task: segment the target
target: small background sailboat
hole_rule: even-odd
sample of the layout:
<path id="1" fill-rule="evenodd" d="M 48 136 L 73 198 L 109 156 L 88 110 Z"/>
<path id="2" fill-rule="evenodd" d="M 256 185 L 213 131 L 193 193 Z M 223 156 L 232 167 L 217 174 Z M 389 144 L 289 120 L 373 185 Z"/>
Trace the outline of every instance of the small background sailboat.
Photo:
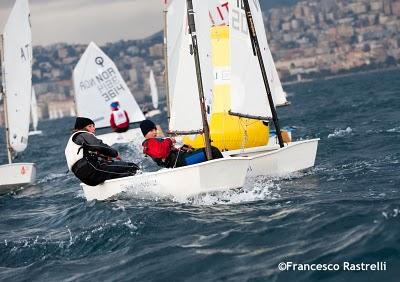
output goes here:
<path id="1" fill-rule="evenodd" d="M 91 42 L 75 67 L 73 73 L 73 77 L 77 115 L 90 118 L 94 121 L 98 129 L 110 127 L 110 115 L 111 113 L 110 104 L 117 99 L 121 107 L 128 113 L 130 124 L 144 120 L 145 118 L 136 101 L 114 63 L 95 43 Z M 111 145 L 117 143 L 127 143 L 142 138 L 140 129 L 136 128 L 122 133 L 109 133 L 96 136 L 104 141 L 106 144 Z"/>
<path id="2" fill-rule="evenodd" d="M 33 86 L 32 85 L 31 108 L 31 118 L 32 130 L 27 134 L 30 136 L 34 135 L 38 135 L 42 134 L 42 131 L 37 129 L 38 127 L 38 112 L 37 101 L 35 91 Z"/>
<path id="3" fill-rule="evenodd" d="M 29 5 L 27 0 L 17 0 L 14 5 L 7 22 L 0 40 L 0 50 L 2 70 L 3 97 L 6 127 L 5 125 L 8 160 L 9 164 L 0 165 L 0 194 L 6 193 L 12 190 L 35 181 L 36 177 L 36 166 L 32 163 L 13 163 L 13 158 L 16 154 L 24 151 L 28 144 L 28 138 L 31 100 L 32 79 L 32 46 Z"/>
<path id="4" fill-rule="evenodd" d="M 151 69 L 149 77 L 149 82 L 151 94 L 152 103 L 153 109 L 145 113 L 145 117 L 148 118 L 152 117 L 161 113 L 161 112 L 158 108 L 159 99 L 158 95 L 158 91 L 154 75 L 153 71 Z"/>

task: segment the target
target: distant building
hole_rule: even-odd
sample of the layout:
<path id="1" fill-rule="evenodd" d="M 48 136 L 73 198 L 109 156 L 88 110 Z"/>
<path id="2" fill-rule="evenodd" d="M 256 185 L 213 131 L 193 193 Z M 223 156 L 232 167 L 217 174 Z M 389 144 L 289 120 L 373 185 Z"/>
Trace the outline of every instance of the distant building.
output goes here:
<path id="1" fill-rule="evenodd" d="M 392 2 L 392 13 L 397 16 L 400 16 L 400 1 L 396 0 L 398 1 L 394 0 L 396 1 Z"/>
<path id="2" fill-rule="evenodd" d="M 163 44 L 156 44 L 152 46 L 149 49 L 149 53 L 151 57 L 163 57 L 163 51 L 164 49 Z"/>

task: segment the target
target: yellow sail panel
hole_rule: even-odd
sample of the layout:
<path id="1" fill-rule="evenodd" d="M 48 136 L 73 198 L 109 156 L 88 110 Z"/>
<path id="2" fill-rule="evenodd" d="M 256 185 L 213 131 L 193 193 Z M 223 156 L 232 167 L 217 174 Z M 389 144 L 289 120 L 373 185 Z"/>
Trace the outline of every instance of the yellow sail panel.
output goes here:
<path id="1" fill-rule="evenodd" d="M 269 136 L 268 126 L 264 125 L 262 122 L 233 116 L 226 113 L 216 113 L 212 115 L 210 124 L 212 145 L 223 151 L 267 145 Z M 203 135 L 197 135 L 193 138 L 187 135 L 183 139 L 183 143 L 188 144 L 196 148 L 205 147 Z"/>
<path id="2" fill-rule="evenodd" d="M 212 107 L 213 111 L 211 115 L 210 126 L 212 145 L 217 147 L 221 150 L 230 150 L 268 145 L 269 136 L 269 127 L 264 125 L 262 121 L 254 120 L 232 116 L 228 114 L 231 102 L 230 90 L 230 69 L 229 30 L 228 26 L 211 27 L 212 58 L 214 71 L 214 81 L 213 102 Z M 183 138 L 183 142 L 197 148 L 204 147 L 204 139 L 203 135 L 197 135 L 193 137 L 187 136 Z"/>

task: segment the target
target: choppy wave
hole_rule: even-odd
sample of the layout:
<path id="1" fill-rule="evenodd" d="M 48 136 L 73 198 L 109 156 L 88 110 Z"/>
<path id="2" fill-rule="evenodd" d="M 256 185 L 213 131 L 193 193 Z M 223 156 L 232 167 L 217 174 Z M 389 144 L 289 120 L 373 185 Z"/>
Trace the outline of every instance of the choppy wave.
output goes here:
<path id="1" fill-rule="evenodd" d="M 297 140 L 317 137 L 321 137 L 314 169 L 280 178 L 257 177 L 249 179 L 241 189 L 217 193 L 209 193 L 186 199 L 163 198 L 151 195 L 126 194 L 114 201 L 86 201 L 77 179 L 71 174 L 65 174 L 64 148 L 75 119 L 40 122 L 39 127 L 45 134 L 33 137 L 27 150 L 19 156 L 20 160 L 35 161 L 38 169 L 38 179 L 36 183 L 20 191 L 0 197 L 0 281 L 9 281 L 254 281 L 382 281 L 397 282 L 400 272 L 396 266 L 400 263 L 399 255 L 400 217 L 399 213 L 400 159 L 399 121 L 400 88 L 399 71 L 325 81 L 319 81 L 289 86 L 286 91 L 295 93 L 291 98 L 291 106 L 278 109 L 282 126 L 294 126 L 293 138 Z M 344 261 L 372 263 L 378 261 L 386 261 L 389 269 L 384 272 L 319 272 L 279 271 L 278 264 L 285 261 L 300 263 L 340 263 Z M 137 162 L 145 172 L 158 169 L 150 159 L 144 158 L 138 143 L 115 145 L 124 159 Z M 6 163 L 6 153 L 0 149 L 0 159 Z M 166 129 L 166 123 L 160 118 L 158 122 Z M 1 148 L 5 139 L 0 137 Z"/>
<path id="2" fill-rule="evenodd" d="M 337 129 L 332 133 L 328 135 L 328 138 L 335 138 L 348 136 L 352 134 L 353 132 L 352 128 L 350 127 L 345 128 L 347 129 Z"/>

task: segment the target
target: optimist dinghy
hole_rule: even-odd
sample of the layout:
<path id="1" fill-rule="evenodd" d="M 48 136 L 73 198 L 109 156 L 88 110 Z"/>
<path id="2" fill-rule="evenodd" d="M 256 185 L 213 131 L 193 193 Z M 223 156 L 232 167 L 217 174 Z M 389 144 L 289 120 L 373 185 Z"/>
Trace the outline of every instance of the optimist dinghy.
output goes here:
<path id="1" fill-rule="evenodd" d="M 211 150 L 208 125 L 210 101 L 212 94 L 213 77 L 211 71 L 211 47 L 209 36 L 208 19 L 209 21 L 208 5 L 206 1 L 176 0 L 170 4 L 170 11 L 177 15 L 174 27 L 178 42 L 176 51 L 181 52 L 167 61 L 175 65 L 169 76 L 171 100 L 169 130 L 177 135 L 197 133 L 201 132 L 204 136 L 208 161 L 183 167 L 166 169 L 155 172 L 147 172 L 129 177 L 109 180 L 100 185 L 92 187 L 81 183 L 81 185 L 87 200 L 105 200 L 122 192 L 133 193 L 142 191 L 153 193 L 160 196 L 171 196 L 180 199 L 203 193 L 233 189 L 244 186 L 250 159 L 246 157 L 231 157 L 211 160 Z"/>
<path id="2" fill-rule="evenodd" d="M 33 183 L 36 178 L 36 167 L 34 163 L 13 163 L 13 154 L 22 152 L 26 149 L 28 142 L 31 97 L 32 81 L 32 49 L 31 28 L 29 18 L 30 14 L 28 0 L 17 0 L 15 3 L 7 22 L 3 33 L 0 37 L 0 63 L 2 67 L 2 82 L 4 91 L 3 96 L 4 109 L 8 159 L 9 164 L 0 165 L 0 194 L 6 193 L 27 184 Z"/>
<path id="3" fill-rule="evenodd" d="M 130 123 L 140 122 L 145 119 L 144 115 L 133 96 L 114 63 L 95 43 L 91 42 L 80 59 L 73 72 L 73 77 L 77 115 L 92 119 L 95 123 L 97 129 L 106 128 L 110 128 L 110 115 L 111 113 L 110 104 L 114 101 L 118 100 L 122 109 L 128 113 Z M 140 134 L 140 129 L 135 128 L 122 133 L 114 132 L 96 136 L 110 146 L 116 143 L 127 143 L 136 140 Z"/>

